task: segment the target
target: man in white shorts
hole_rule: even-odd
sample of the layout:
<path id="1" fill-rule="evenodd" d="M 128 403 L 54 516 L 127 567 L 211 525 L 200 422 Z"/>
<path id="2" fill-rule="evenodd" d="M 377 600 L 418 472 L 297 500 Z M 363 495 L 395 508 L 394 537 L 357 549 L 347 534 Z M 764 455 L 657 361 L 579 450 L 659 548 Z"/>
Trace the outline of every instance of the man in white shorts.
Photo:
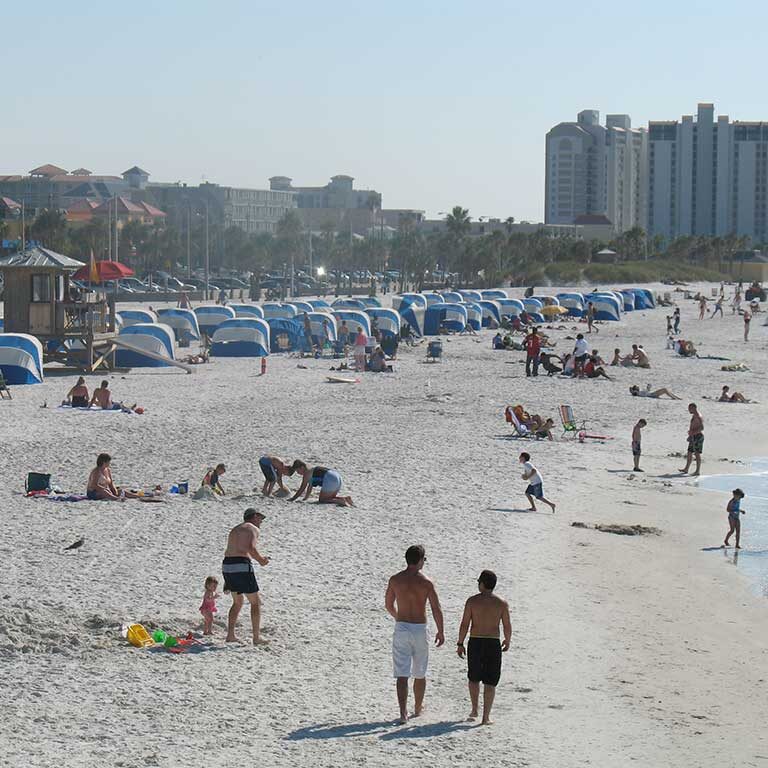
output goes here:
<path id="1" fill-rule="evenodd" d="M 407 720 L 408 677 L 413 677 L 415 706 L 413 716 L 417 717 L 422 713 L 425 690 L 429 648 L 426 618 L 426 604 L 428 600 L 437 629 L 435 644 L 438 648 L 444 644 L 443 617 L 438 597 L 433 582 L 421 572 L 426 561 L 424 549 L 421 545 L 413 545 L 408 548 L 405 554 L 407 568 L 390 578 L 385 597 L 385 607 L 396 622 L 393 637 L 393 663 L 400 714 L 399 723 L 404 724 Z"/>

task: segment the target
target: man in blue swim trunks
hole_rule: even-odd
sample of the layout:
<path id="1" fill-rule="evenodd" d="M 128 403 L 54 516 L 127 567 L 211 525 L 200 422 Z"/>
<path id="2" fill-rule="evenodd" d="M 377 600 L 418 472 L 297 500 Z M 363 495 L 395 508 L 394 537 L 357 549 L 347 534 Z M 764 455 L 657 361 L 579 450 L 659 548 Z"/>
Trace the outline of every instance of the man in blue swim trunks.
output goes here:
<path id="1" fill-rule="evenodd" d="M 280 491 L 283 491 L 285 495 L 290 493 L 283 483 L 283 475 L 287 473 L 288 467 L 282 459 L 273 456 L 265 455 L 259 459 L 259 465 L 265 478 L 264 484 L 262 488 L 262 494 L 265 496 L 270 496 L 274 490 L 275 483 L 277 484 Z"/>
<path id="2" fill-rule="evenodd" d="M 259 587 L 254 573 L 253 560 L 265 567 L 271 559 L 261 555 L 257 549 L 261 523 L 266 516 L 250 507 L 244 513 L 242 522 L 230 531 L 222 565 L 222 572 L 224 580 L 224 591 L 232 593 L 233 602 L 228 615 L 228 623 L 227 642 L 237 642 L 235 628 L 238 617 L 244 603 L 244 597 L 249 599 L 253 642 L 255 646 L 267 642 L 260 638 L 261 607 L 259 595 Z"/>

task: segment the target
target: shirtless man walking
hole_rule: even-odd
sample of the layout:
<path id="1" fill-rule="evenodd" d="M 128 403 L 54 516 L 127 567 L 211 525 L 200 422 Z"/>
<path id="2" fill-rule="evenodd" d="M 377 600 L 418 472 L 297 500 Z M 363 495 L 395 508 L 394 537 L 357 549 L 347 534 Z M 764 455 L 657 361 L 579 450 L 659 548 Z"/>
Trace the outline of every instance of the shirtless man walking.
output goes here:
<path id="1" fill-rule="evenodd" d="M 400 715 L 399 722 L 403 725 L 408 719 L 407 706 L 409 677 L 415 678 L 413 684 L 415 704 L 413 717 L 419 716 L 423 710 L 429 650 L 426 617 L 426 604 L 428 600 L 437 629 L 435 640 L 436 648 L 444 644 L 443 614 L 433 582 L 422 573 L 426 558 L 423 546 L 413 545 L 408 548 L 405 554 L 407 568 L 390 578 L 385 595 L 385 608 L 395 620 L 392 650 L 394 671 Z"/>
<path id="2" fill-rule="evenodd" d="M 688 432 L 688 443 L 686 460 L 686 464 L 684 468 L 679 470 L 682 474 L 687 474 L 690 468 L 693 458 L 695 457 L 696 468 L 693 475 L 697 477 L 700 473 L 701 463 L 701 456 L 703 448 L 704 438 L 703 430 L 704 428 L 703 420 L 697 409 L 696 404 L 692 403 L 688 405 L 688 410 L 691 415 L 691 419 Z"/>
<path id="3" fill-rule="evenodd" d="M 244 603 L 244 595 L 250 604 L 253 641 L 254 645 L 266 643 L 260 637 L 261 609 L 258 584 L 254 573 L 253 560 L 257 561 L 261 566 L 265 566 L 270 562 L 270 558 L 261 555 L 257 548 L 259 537 L 259 527 L 266 516 L 250 507 L 243 513 L 243 522 L 236 526 L 229 532 L 227 545 L 222 565 L 222 572 L 224 580 L 224 591 L 232 593 L 233 602 L 228 615 L 228 623 L 227 642 L 237 642 L 235 628 L 238 617 Z"/>
<path id="4" fill-rule="evenodd" d="M 478 715 L 480 683 L 483 682 L 483 702 L 482 725 L 491 725 L 490 714 L 495 696 L 495 690 L 500 678 L 502 662 L 502 653 L 509 650 L 511 639 L 511 625 L 508 602 L 493 593 L 497 582 L 496 574 L 489 570 L 483 570 L 477 580 L 479 593 L 469 598 L 466 602 L 458 636 L 457 653 L 460 658 L 464 658 L 465 652 L 464 640 L 469 631 L 469 641 L 466 651 L 468 662 L 468 685 L 471 704 L 471 710 L 468 720 L 475 721 Z M 502 643 L 499 639 L 499 624 L 503 627 L 504 638 Z"/>

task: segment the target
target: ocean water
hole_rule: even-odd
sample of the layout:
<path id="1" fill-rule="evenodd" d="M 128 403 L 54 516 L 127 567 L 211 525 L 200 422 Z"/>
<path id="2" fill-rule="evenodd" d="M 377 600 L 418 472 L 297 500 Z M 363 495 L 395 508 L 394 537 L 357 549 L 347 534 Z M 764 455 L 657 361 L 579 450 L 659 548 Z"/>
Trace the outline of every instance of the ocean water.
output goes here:
<path id="1" fill-rule="evenodd" d="M 721 531 L 718 539 L 705 549 L 714 555 L 722 557 L 726 563 L 738 568 L 746 577 L 757 594 L 768 597 L 768 458 L 751 459 L 748 474 L 738 475 L 713 475 L 702 477 L 697 483 L 698 487 L 706 490 L 727 492 L 728 497 L 717 497 L 721 507 L 720 515 Z M 716 544 L 721 544 L 728 530 L 726 505 L 731 491 L 737 487 L 742 489 L 746 495 L 740 507 L 747 512 L 741 516 L 741 550 L 736 550 L 731 546 L 727 549 L 718 549 Z M 736 541 L 733 535 L 730 540 L 731 545 Z"/>

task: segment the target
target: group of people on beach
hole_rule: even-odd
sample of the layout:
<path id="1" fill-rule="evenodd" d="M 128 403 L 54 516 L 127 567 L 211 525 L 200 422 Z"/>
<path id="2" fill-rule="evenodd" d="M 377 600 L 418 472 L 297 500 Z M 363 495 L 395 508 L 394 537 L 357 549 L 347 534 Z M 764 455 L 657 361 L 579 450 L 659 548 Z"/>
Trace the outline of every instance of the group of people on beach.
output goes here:
<path id="1" fill-rule="evenodd" d="M 389 578 L 384 598 L 385 609 L 395 621 L 392 642 L 392 660 L 399 714 L 398 722 L 404 724 L 412 717 L 419 717 L 424 709 L 430 643 L 427 620 L 427 604 L 429 604 L 436 629 L 434 644 L 438 648 L 445 644 L 444 616 L 435 585 L 423 572 L 427 559 L 423 545 L 411 545 L 405 552 L 406 567 Z M 502 654 L 510 649 L 512 629 L 508 602 L 496 594 L 497 576 L 492 570 L 483 569 L 477 579 L 477 593 L 467 599 L 457 633 L 456 651 L 459 658 L 467 660 L 467 677 L 471 708 L 467 721 L 475 721 L 480 715 L 480 685 L 484 686 L 481 725 L 491 725 L 490 715 L 502 669 Z M 253 562 L 265 567 L 271 560 L 259 551 L 260 527 L 267 516 L 251 507 L 243 513 L 243 521 L 230 530 L 221 567 L 225 592 L 231 593 L 232 601 L 227 618 L 227 642 L 238 642 L 235 625 L 246 600 L 249 604 L 253 645 L 260 645 L 268 642 L 261 637 L 262 610 L 259 586 Z M 199 610 L 203 617 L 204 634 L 212 634 L 219 582 L 216 576 L 208 576 L 204 583 L 204 595 Z M 414 709 L 408 712 L 409 679 L 413 679 Z"/>
<path id="2" fill-rule="evenodd" d="M 75 384 L 67 393 L 62 402 L 62 406 L 85 409 L 90 408 L 105 410 L 119 410 L 125 412 L 143 413 L 143 409 L 134 404 L 129 406 L 121 402 L 117 403 L 113 402 L 108 380 L 103 380 L 99 386 L 90 395 L 84 377 L 80 376 Z"/>

